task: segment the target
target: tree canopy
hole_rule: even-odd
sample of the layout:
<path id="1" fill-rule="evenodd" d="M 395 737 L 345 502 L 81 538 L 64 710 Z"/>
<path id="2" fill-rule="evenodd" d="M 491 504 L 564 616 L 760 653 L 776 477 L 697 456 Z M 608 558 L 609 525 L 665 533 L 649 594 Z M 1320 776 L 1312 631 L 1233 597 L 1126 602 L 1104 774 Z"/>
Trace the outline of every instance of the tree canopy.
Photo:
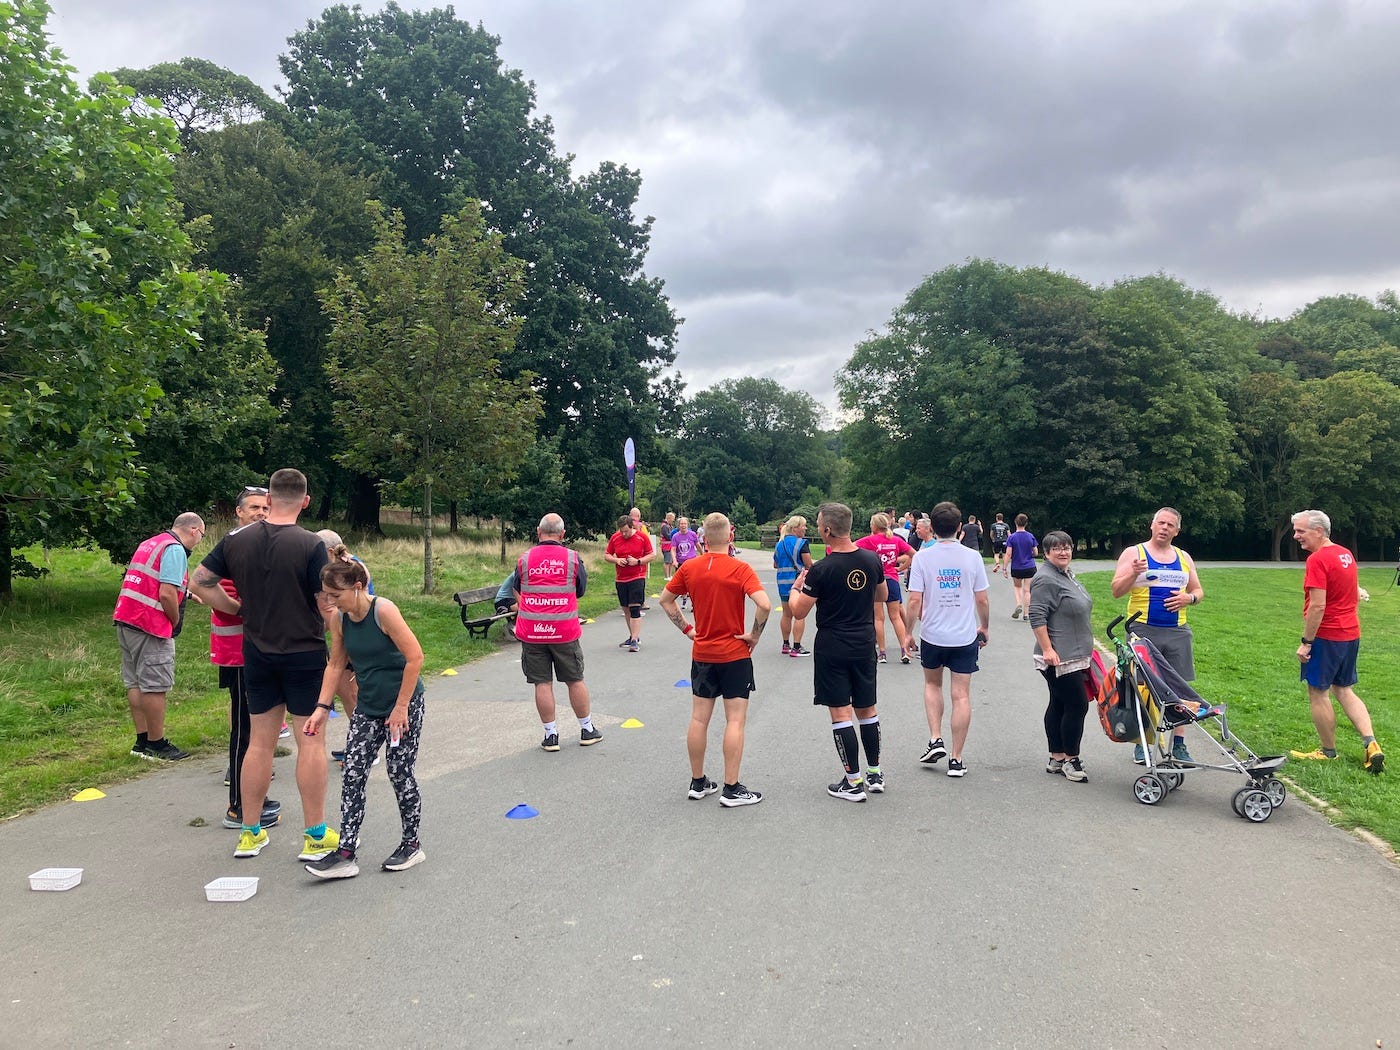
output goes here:
<path id="1" fill-rule="evenodd" d="M 0 179 L 0 385 L 0 597 L 10 594 L 13 548 L 37 540 L 79 534 L 131 504 L 146 475 L 137 446 L 171 371 L 187 367 L 200 345 L 200 324 L 218 305 L 221 284 L 188 268 L 190 249 L 171 182 L 177 133 L 169 120 L 133 110 L 131 95 L 106 76 L 95 78 L 91 94 L 84 94 L 44 31 L 47 3 L 0 3 Z"/>
<path id="2" fill-rule="evenodd" d="M 458 19 L 451 9 L 406 11 L 393 2 L 377 13 L 336 5 L 295 35 L 281 60 L 290 125 L 303 143 L 314 143 L 378 182 L 380 199 L 404 214 L 407 236 L 422 237 L 467 199 L 480 200 L 487 223 L 504 236 L 504 249 L 527 264 L 522 328 L 501 366 L 508 378 L 530 374 L 544 405 L 539 435 L 559 435 L 567 489 L 561 510 L 574 528 L 603 529 L 616 511 L 596 498 L 618 476 L 617 451 L 628 436 L 643 438 L 658 427 L 657 385 L 663 368 L 673 362 L 677 321 L 666 299 L 662 283 L 642 272 L 653 220 L 633 214 L 641 184 L 638 172 L 610 162 L 577 178 L 555 150 L 549 119 L 534 116 L 534 87 L 498 58 L 499 39 Z"/>
<path id="3" fill-rule="evenodd" d="M 853 498 L 920 506 L 948 497 L 974 513 L 1026 513 L 1043 528 L 1062 527 L 1081 538 L 1117 542 L 1141 530 L 1157 506 L 1179 507 L 1195 536 L 1269 534 L 1275 558 L 1290 514 L 1306 505 L 1332 506 L 1336 522 L 1380 536 L 1400 522 L 1400 492 L 1373 464 L 1392 462 L 1398 352 L 1387 340 L 1395 330 L 1393 297 L 1375 302 L 1349 296 L 1318 300 L 1284 322 L 1270 324 L 1231 314 L 1212 297 L 1160 274 L 1096 288 L 1063 274 L 978 260 L 935 273 L 911 292 L 883 330 L 862 342 L 836 379 L 843 406 L 852 416 L 845 432 Z"/>
<path id="4" fill-rule="evenodd" d="M 337 397 L 335 413 L 346 439 L 338 458 L 419 495 L 424 529 L 424 594 L 433 591 L 433 494 L 458 494 L 473 484 L 500 489 L 513 478 L 532 441 L 539 403 L 526 378 L 512 382 L 499 378 L 499 361 L 519 330 L 516 308 L 522 287 L 522 263 L 504 253 L 499 235 L 487 232 L 479 206 L 470 201 L 457 216 L 444 217 L 441 233 L 425 240 L 422 251 L 411 251 L 406 242 L 402 215 L 377 209 L 375 245 L 352 271 L 343 271 L 321 297 L 332 322 L 327 368 Z"/>

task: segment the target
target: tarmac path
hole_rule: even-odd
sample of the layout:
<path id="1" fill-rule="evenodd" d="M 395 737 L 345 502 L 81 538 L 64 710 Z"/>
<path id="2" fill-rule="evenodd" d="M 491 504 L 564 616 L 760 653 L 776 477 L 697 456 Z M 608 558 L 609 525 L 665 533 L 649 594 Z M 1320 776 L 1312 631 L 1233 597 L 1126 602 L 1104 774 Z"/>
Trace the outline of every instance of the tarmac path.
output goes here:
<path id="1" fill-rule="evenodd" d="M 234 861 L 235 833 L 222 829 L 222 760 L 198 759 L 107 790 L 106 800 L 58 805 L 0 826 L 1 1047 L 275 1047 L 314 1043 L 439 1047 L 1365 1047 L 1400 1044 L 1400 870 L 1292 798 L 1263 825 L 1248 825 L 1228 805 L 1242 778 L 1199 771 L 1155 808 L 1134 801 L 1129 748 L 1107 741 L 1090 712 L 1084 747 L 1086 785 L 1044 774 L 1043 683 L 1031 668 L 1029 625 L 1011 619 L 1010 583 L 993 577 L 991 639 L 973 686 L 974 714 L 962 781 L 916 763 L 927 737 L 918 665 L 880 668 L 880 705 L 888 792 L 859 805 L 828 798 L 824 786 L 839 774 L 826 713 L 811 706 L 811 661 L 781 657 L 776 612 L 759 650 L 742 780 L 767 796 L 761 805 L 731 810 L 686 799 L 689 646 L 656 609 L 643 623 L 641 653 L 616 648 L 625 632 L 615 611 L 584 629 L 587 675 L 603 743 L 584 750 L 561 698 L 561 752 L 547 754 L 514 646 L 431 682 L 421 763 L 426 863 L 404 874 L 377 870 L 398 842 L 397 812 L 381 766 L 373 775 L 358 879 L 321 884 L 301 870 L 292 759 L 277 760 L 285 818 L 258 859 Z M 221 875 L 258 875 L 258 894 L 240 904 L 206 903 L 202 885 Z M 26 874 L 47 866 L 83 866 L 83 884 L 68 893 L 31 893 Z M 709 774 L 721 774 L 719 723 L 711 732 Z M 768 554 L 745 552 L 773 593 Z M 539 809 L 533 820 L 504 819 L 520 801 Z"/>

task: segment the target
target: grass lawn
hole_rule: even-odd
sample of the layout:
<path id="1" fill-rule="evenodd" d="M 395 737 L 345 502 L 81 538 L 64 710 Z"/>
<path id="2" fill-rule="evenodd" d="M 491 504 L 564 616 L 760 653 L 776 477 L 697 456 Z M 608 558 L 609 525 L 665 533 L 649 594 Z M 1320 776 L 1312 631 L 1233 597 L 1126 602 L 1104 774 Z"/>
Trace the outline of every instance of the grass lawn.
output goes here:
<path id="1" fill-rule="evenodd" d="M 25 552 L 53 570 L 45 580 L 16 580 L 14 603 L 0 609 L 0 820 L 70 796 L 85 787 L 112 783 L 145 773 L 149 764 L 128 754 L 133 739 L 110 617 L 122 571 L 98 551 Z M 1208 599 L 1190 614 L 1196 641 L 1197 687 L 1210 701 L 1229 704 L 1231 725 L 1258 754 L 1312 749 L 1317 743 L 1294 654 L 1301 625 L 1301 568 L 1207 570 L 1203 577 Z M 1394 571 L 1376 569 L 1361 574 L 1374 599 L 1361 607 L 1363 637 L 1358 692 L 1367 704 L 1392 768 L 1379 779 L 1362 771 L 1360 741 L 1343 716 L 1339 718 L 1340 761 L 1333 763 L 1290 762 L 1284 772 L 1306 790 L 1336 805 L 1346 826 L 1365 826 L 1400 848 L 1400 636 L 1393 630 L 1400 608 L 1400 591 L 1390 586 Z M 416 538 L 392 539 L 354 547 L 372 568 L 377 590 L 399 603 L 425 650 L 425 678 L 495 650 L 494 642 L 469 641 L 450 597 L 454 591 L 496 584 L 506 575 L 495 540 L 436 536 L 438 594 L 421 596 L 421 548 Z M 227 738 L 227 698 L 207 657 L 208 611 L 192 604 L 178 645 L 176 685 L 169 698 L 168 733 L 179 746 L 205 757 L 224 753 Z M 593 580 L 582 606 L 583 615 L 595 615 L 615 607 L 610 571 L 597 545 L 581 543 Z M 1111 600 L 1108 572 L 1085 572 L 1081 578 L 1096 601 L 1095 623 L 1099 632 L 1124 604 Z M 210 549 L 208 542 L 196 551 L 195 561 Z"/>
<path id="2" fill-rule="evenodd" d="M 100 552 L 76 550 L 39 551 L 36 547 L 24 553 L 52 571 L 44 580 L 15 580 L 13 603 L 0 607 L 0 820 L 67 797 L 84 788 L 117 782 L 149 771 L 149 763 L 128 754 L 134 738 L 120 673 L 120 659 L 111 616 L 123 571 Z M 501 624 L 493 627 L 490 641 L 469 640 L 451 596 L 454 591 L 499 584 L 511 568 L 499 562 L 499 541 L 435 536 L 437 594 L 422 596 L 422 551 L 420 539 L 392 539 L 351 547 L 371 567 L 377 592 L 396 601 L 425 650 L 424 678 L 494 651 Z M 168 698 L 167 735 L 180 747 L 204 758 L 226 752 L 228 734 L 228 696 L 217 687 L 217 669 L 208 661 L 208 609 L 191 602 L 177 647 L 176 685 Z M 602 561 L 600 545 L 579 543 L 590 573 L 590 587 L 580 609 L 586 617 L 617 607 L 610 566 Z M 218 538 L 213 531 L 190 560 L 196 564 Z M 507 549 L 511 563 L 523 547 Z M 659 569 L 651 577 L 659 587 Z"/>
<path id="3" fill-rule="evenodd" d="M 1258 754 L 1287 754 L 1290 749 L 1312 751 L 1318 744 L 1296 658 L 1302 623 L 1302 568 L 1210 569 L 1201 572 L 1207 599 L 1191 611 L 1198 692 L 1212 702 L 1229 704 L 1229 726 Z M 1362 640 L 1357 691 L 1371 713 L 1375 734 L 1388 755 L 1388 771 L 1378 778 L 1363 771 L 1361 740 L 1338 708 L 1338 762 L 1289 761 L 1282 772 L 1306 791 L 1333 804 L 1341 813 L 1339 824 L 1366 827 L 1400 849 L 1400 637 L 1394 629 L 1400 609 L 1400 591 L 1393 587 L 1394 569 L 1361 570 L 1361 582 L 1373 599 L 1361 604 Z M 1080 578 L 1095 600 L 1094 624 L 1099 638 L 1108 644 L 1102 628 L 1127 605 L 1109 594 L 1111 572 L 1089 572 L 1082 564 Z"/>

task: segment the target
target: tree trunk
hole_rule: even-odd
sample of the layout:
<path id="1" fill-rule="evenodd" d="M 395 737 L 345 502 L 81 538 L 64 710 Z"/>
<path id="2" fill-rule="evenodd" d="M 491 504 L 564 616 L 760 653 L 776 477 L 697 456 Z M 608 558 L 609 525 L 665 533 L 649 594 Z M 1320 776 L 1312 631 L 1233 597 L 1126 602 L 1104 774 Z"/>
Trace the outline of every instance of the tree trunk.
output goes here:
<path id="1" fill-rule="evenodd" d="M 500 543 L 500 560 L 503 565 L 506 560 L 506 529 L 504 516 L 499 521 Z"/>
<path id="2" fill-rule="evenodd" d="M 1281 525 L 1275 525 L 1272 529 L 1272 537 L 1271 560 L 1277 562 L 1282 560 L 1282 541 L 1285 531 L 1285 527 Z"/>
<path id="3" fill-rule="evenodd" d="M 13 554 L 11 543 L 8 508 L 0 502 L 0 604 L 9 603 L 13 597 Z"/>
<path id="4" fill-rule="evenodd" d="M 341 473 L 337 470 L 333 470 L 328 473 L 325 488 L 321 494 L 315 516 L 315 520 L 328 523 L 332 517 L 334 494 L 337 476 Z"/>
<path id="5" fill-rule="evenodd" d="M 425 483 L 423 493 L 423 531 L 424 553 L 424 573 L 423 594 L 431 594 L 434 590 L 432 541 L 433 539 L 432 488 L 431 483 Z"/>
<path id="6" fill-rule="evenodd" d="M 457 535 L 459 528 L 458 506 L 459 506 L 458 500 L 454 499 L 449 502 L 449 533 L 453 535 Z"/>
<path id="7" fill-rule="evenodd" d="M 357 473 L 353 477 L 347 512 L 349 526 L 354 531 L 379 537 L 384 536 L 380 524 L 381 493 L 374 477 Z"/>

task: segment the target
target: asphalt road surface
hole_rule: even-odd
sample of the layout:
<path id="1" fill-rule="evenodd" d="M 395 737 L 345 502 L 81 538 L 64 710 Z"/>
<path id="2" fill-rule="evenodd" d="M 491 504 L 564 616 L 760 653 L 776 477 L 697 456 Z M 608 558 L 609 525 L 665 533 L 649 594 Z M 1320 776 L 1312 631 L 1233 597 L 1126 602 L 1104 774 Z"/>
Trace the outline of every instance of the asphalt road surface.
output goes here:
<path id="1" fill-rule="evenodd" d="M 1198 771 L 1155 808 L 1133 799 L 1130 748 L 1107 741 L 1091 713 L 1083 754 L 1090 782 L 1077 785 L 1044 773 L 1043 683 L 1031 668 L 1029 625 L 1012 619 L 1009 583 L 992 580 L 993 630 L 975 683 L 965 779 L 916 763 L 927 737 L 918 665 L 879 668 L 886 793 L 860 805 L 829 798 L 824 787 L 839 775 L 826 712 L 811 705 L 811 661 L 782 657 L 776 612 L 759 649 L 742 780 L 766 795 L 761 805 L 731 810 L 686 799 L 689 647 L 652 602 L 637 655 L 616 648 L 626 631 L 615 612 L 584 628 L 587 675 L 603 743 L 583 749 L 560 689 L 562 751 L 547 754 L 514 646 L 430 683 L 421 763 L 426 864 L 395 875 L 377 869 L 398 842 L 397 814 L 382 766 L 374 771 L 357 879 L 322 884 L 303 872 L 292 759 L 277 760 L 284 820 L 259 858 L 233 860 L 236 833 L 222 829 L 222 760 L 196 759 L 108 790 L 104 801 L 62 804 L 0 826 L 1 1047 L 275 1047 L 310 1044 L 445 1047 L 1353 1047 L 1400 1046 L 1400 872 L 1372 849 L 1291 798 L 1264 824 L 1250 825 L 1230 811 L 1239 776 Z M 258 894 L 244 903 L 207 903 L 202 886 L 219 875 L 258 875 Z M 25 876 L 48 866 L 84 867 L 82 884 L 68 893 L 32 893 Z M 720 712 L 715 713 L 708 773 L 720 780 Z M 540 811 L 530 821 L 504 818 L 521 801 Z M 746 552 L 771 590 L 768 555 Z"/>

